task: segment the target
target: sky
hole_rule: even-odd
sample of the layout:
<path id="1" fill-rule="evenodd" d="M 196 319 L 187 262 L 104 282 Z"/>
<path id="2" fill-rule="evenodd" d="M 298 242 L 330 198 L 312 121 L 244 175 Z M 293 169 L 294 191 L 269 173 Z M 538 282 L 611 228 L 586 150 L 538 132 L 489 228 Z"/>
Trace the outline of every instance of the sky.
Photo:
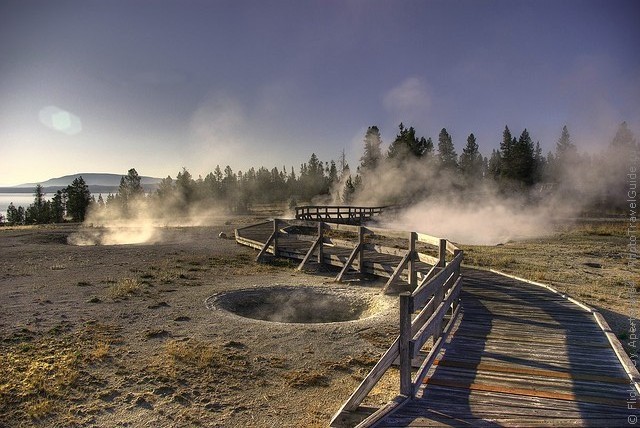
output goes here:
<path id="1" fill-rule="evenodd" d="M 358 164 L 365 130 L 374 124 L 380 128 L 385 146 L 394 139 L 400 122 L 437 142 L 439 130 L 447 128 L 459 154 L 473 132 L 485 157 L 498 147 L 505 125 L 517 136 L 526 128 L 546 152 L 552 150 L 565 124 L 579 150 L 596 153 L 610 142 L 618 125 L 625 120 L 636 136 L 640 135 L 640 2 L 632 0 L 438 1 L 172 0 L 0 0 L 0 185 L 14 185 L 82 172 L 126 173 L 132 167 L 144 176 L 173 177 L 185 166 L 195 177 L 229 165 L 236 171 L 259 166 L 297 169 L 315 152 L 322 161 L 337 160 L 344 149 L 351 166 Z"/>

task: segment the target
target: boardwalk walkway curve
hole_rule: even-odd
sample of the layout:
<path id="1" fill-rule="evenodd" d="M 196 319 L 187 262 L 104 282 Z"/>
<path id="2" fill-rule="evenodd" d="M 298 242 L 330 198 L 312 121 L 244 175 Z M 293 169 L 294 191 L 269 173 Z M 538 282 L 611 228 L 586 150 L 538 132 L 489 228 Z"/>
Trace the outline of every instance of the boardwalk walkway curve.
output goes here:
<path id="1" fill-rule="evenodd" d="M 470 269 L 461 270 L 462 252 L 449 241 L 414 232 L 400 232 L 368 227 L 307 221 L 278 219 L 236 230 L 236 242 L 259 249 L 258 260 L 269 254 L 300 260 L 299 270 L 312 260 L 340 268 L 337 281 L 352 273 L 368 273 L 388 278 L 383 292 L 400 294 L 400 335 L 332 419 L 331 426 L 386 427 L 415 426 L 598 426 L 605 427 L 628 426 L 638 415 L 640 375 L 598 312 L 543 286 L 492 272 Z M 374 409 L 362 404 L 374 385 L 393 364 L 399 364 L 400 386 L 397 398 L 382 408 Z"/>

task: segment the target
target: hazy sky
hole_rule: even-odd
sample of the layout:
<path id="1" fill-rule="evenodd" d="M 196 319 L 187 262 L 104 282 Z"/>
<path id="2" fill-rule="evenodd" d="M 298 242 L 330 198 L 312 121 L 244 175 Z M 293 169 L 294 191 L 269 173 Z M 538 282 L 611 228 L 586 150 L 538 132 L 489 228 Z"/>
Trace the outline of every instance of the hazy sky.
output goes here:
<path id="1" fill-rule="evenodd" d="M 259 0 L 253 1 L 31 0 L 0 1 L 0 185 L 11 185 L 79 172 L 125 172 L 133 166 L 143 175 L 174 177 L 183 166 L 196 176 L 212 171 L 217 164 L 243 170 L 250 166 L 298 166 L 314 152 L 323 160 L 337 159 L 344 148 L 352 165 L 357 163 L 365 130 L 370 124 L 379 126 L 386 146 L 395 136 L 399 122 L 415 127 L 419 135 L 436 139 L 441 128 L 446 127 L 460 153 L 470 132 L 474 133 L 485 156 L 498 146 L 505 124 L 517 135 L 526 127 L 546 151 L 552 149 L 565 123 L 580 149 L 595 151 L 607 144 L 624 119 L 638 137 L 640 131 L 640 1 L 592 1 L 349 1 Z"/>

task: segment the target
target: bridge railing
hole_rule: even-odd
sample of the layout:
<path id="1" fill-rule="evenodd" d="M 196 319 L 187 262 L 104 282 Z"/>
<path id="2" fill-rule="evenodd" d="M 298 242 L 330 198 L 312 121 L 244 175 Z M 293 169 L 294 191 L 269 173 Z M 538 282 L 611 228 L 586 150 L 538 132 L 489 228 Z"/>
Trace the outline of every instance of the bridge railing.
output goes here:
<path id="1" fill-rule="evenodd" d="M 446 240 L 421 233 L 370 227 L 302 220 L 276 219 L 272 221 L 271 234 L 265 243 L 250 243 L 237 232 L 236 237 L 238 242 L 260 249 L 256 261 L 262 260 L 267 253 L 302 260 L 297 269 L 302 270 L 317 252 L 317 263 L 331 265 L 342 268 L 335 279 L 340 282 L 351 269 L 363 274 L 371 274 L 388 278 L 383 290 L 386 293 L 391 292 L 400 280 L 405 279 L 409 289 L 413 290 L 422 285 L 447 264 L 447 258 L 454 254 L 457 247 Z M 312 241 L 312 245 L 306 253 L 295 252 L 279 244 L 280 240 L 285 238 L 291 240 Z M 338 247 L 351 249 L 350 255 L 345 259 L 325 252 L 325 247 Z M 400 261 L 396 264 L 368 258 L 372 253 L 400 257 Z M 426 272 L 424 266 L 433 267 Z M 422 263 L 418 269 L 418 262 Z"/>
<path id="2" fill-rule="evenodd" d="M 461 281 L 460 268 L 464 253 L 449 241 L 422 233 L 343 224 L 334 224 L 317 221 L 275 219 L 272 223 L 271 234 L 266 243 L 261 244 L 258 261 L 267 253 L 301 259 L 299 270 L 316 255 L 317 262 L 342 267 L 335 280 L 341 280 L 350 268 L 362 273 L 368 273 L 389 278 L 383 289 L 386 294 L 402 276 L 411 291 L 400 294 L 399 335 L 377 363 L 332 419 L 331 425 L 340 424 L 358 409 L 360 405 L 374 387 L 393 364 L 398 360 L 400 373 L 399 398 L 366 419 L 363 426 L 373 423 L 393 408 L 416 394 L 457 318 Z M 306 253 L 295 253 L 282 242 L 286 239 L 313 242 Z M 384 254 L 402 258 L 396 265 L 384 265 L 377 259 L 367 260 L 367 256 Z M 330 247 L 351 248 L 349 258 L 332 256 L 326 249 Z M 420 355 L 422 362 L 419 369 L 413 372 L 412 360 Z M 422 352 L 428 342 L 432 343 L 431 348 Z"/>
<path id="3" fill-rule="evenodd" d="M 393 364 L 398 361 L 400 377 L 399 394 L 397 398 L 362 421 L 357 427 L 372 426 L 385 415 L 417 394 L 423 381 L 430 369 L 453 326 L 459 311 L 459 296 L 462 286 L 462 278 L 460 274 L 463 252 L 447 241 L 448 248 L 453 254 L 453 259 L 447 263 L 434 274 L 429 276 L 412 292 L 400 293 L 399 335 L 373 368 L 334 416 L 330 426 L 342 425 L 357 410 L 366 397 Z M 419 368 L 413 374 L 411 361 L 420 356 L 422 361 Z M 421 350 L 430 339 L 432 344 L 425 356 Z"/>
<path id="4" fill-rule="evenodd" d="M 299 220 L 306 220 L 323 221 L 336 223 L 353 224 L 361 224 L 375 216 L 380 215 L 387 207 L 366 207 L 344 206 L 302 206 L 296 208 L 295 218 Z"/>

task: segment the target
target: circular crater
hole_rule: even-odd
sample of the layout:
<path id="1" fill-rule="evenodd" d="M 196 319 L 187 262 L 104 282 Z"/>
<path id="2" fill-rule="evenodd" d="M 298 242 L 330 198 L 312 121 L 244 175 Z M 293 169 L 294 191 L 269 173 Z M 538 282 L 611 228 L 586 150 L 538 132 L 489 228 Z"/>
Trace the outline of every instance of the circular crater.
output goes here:
<path id="1" fill-rule="evenodd" d="M 330 323 L 352 321 L 370 317 L 381 310 L 381 306 L 374 297 L 343 289 L 328 289 L 319 287 L 293 286 L 280 286 L 245 289 L 218 294 L 207 299 L 207 306 L 214 306 L 243 317 L 271 322 L 290 323 Z"/>

